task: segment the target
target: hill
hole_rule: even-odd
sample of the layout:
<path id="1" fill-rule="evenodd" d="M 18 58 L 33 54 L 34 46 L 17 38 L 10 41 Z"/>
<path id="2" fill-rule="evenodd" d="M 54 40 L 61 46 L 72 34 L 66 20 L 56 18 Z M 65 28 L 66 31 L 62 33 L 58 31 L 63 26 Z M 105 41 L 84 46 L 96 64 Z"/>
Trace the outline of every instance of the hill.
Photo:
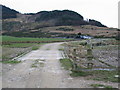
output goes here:
<path id="1" fill-rule="evenodd" d="M 85 21 L 83 16 L 74 11 L 68 10 L 59 10 L 47 11 L 43 11 L 36 13 L 32 14 L 34 13 L 22 14 L 18 12 L 19 11 L 14 10 L 2 5 L 0 5 L 2 8 L 2 17 L 3 15 L 2 19 L 9 19 L 14 18 L 18 19 L 18 18 L 23 22 L 30 23 L 35 22 L 33 23 L 38 22 L 43 24 L 43 28 L 45 26 L 58 26 L 71 25 L 75 26 L 84 25 L 93 25 L 101 27 L 106 27 L 106 26 L 102 24 L 98 21 L 89 19 L 89 21 Z"/>
<path id="2" fill-rule="evenodd" d="M 85 21 L 83 16 L 79 14 L 76 12 L 69 10 L 60 10 L 62 11 L 58 10 L 53 10 L 55 11 L 42 11 L 37 13 L 28 19 L 31 21 L 40 22 L 44 22 L 42 21 L 47 22 L 54 23 L 52 25 L 56 26 L 71 25 L 77 26 L 82 25 L 93 25 L 101 27 L 106 27 L 106 26 L 95 20 L 93 20 L 89 19 L 89 21 Z"/>
<path id="3" fill-rule="evenodd" d="M 32 13 L 22 14 L 15 10 L 9 8 L 5 6 L 2 6 L 3 15 L 2 22 L 3 23 L 2 28 L 2 32 L 1 32 L 3 35 L 27 37 L 76 37 L 74 36 L 78 33 L 82 33 L 84 35 L 88 35 L 98 37 L 115 37 L 117 34 L 117 29 L 115 28 L 110 28 L 104 25 L 100 22 L 92 19 L 87 19 L 89 20 L 85 21 L 83 16 L 78 13 L 74 11 L 68 10 L 59 10 L 47 11 L 43 11 L 36 13 Z"/>
<path id="4" fill-rule="evenodd" d="M 36 22 L 43 22 L 44 21 L 45 22 L 49 22 L 54 24 L 51 24 L 55 26 L 68 25 L 82 25 L 89 24 L 83 20 L 83 16 L 82 16 L 79 14 L 73 11 L 67 10 L 59 11 L 61 10 L 55 10 L 53 11 L 43 11 L 39 12 L 35 15 L 32 16 L 32 18 L 31 16 L 29 20 L 33 19 L 31 20 L 33 21 L 34 20 Z"/>
<path id="5" fill-rule="evenodd" d="M 2 8 L 2 19 L 17 18 L 17 14 L 19 14 L 19 12 L 13 9 L 11 9 L 8 7 L 1 5 L 0 4 L 0 8 Z"/>

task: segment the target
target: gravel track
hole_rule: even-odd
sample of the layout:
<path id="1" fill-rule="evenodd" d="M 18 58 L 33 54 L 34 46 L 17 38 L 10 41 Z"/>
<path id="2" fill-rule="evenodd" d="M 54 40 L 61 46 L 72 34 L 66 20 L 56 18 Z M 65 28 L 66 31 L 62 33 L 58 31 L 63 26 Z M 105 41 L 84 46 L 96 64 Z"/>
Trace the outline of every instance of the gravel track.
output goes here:
<path id="1" fill-rule="evenodd" d="M 105 82 L 101 81 L 87 80 L 86 81 L 84 77 L 74 77 L 69 76 L 69 72 L 65 70 L 64 69 L 60 64 L 59 59 L 63 58 L 60 51 L 59 52 L 60 45 L 61 43 L 49 43 L 51 44 L 46 44 L 40 47 L 40 49 L 33 51 L 32 51 L 17 60 L 21 60 L 22 62 L 13 66 L 10 67 L 12 68 L 7 71 L 5 69 L 5 72 L 3 67 L 2 85 L 3 88 L 91 88 L 90 85 L 91 84 L 100 84 L 109 85 L 114 87 L 118 87 L 118 85 L 117 83 Z M 32 67 L 32 65 L 37 65 L 34 67 Z M 5 65 L 6 67 L 9 65 Z"/>

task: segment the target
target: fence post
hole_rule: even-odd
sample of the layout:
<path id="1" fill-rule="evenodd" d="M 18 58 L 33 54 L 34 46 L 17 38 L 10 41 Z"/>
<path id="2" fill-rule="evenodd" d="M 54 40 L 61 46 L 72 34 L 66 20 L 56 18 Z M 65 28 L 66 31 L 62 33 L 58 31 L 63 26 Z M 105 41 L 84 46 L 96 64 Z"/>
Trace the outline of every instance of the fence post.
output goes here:
<path id="1" fill-rule="evenodd" d="M 92 48 L 92 44 L 90 39 L 88 39 L 87 44 L 87 61 L 88 59 L 87 67 L 89 68 L 93 68 L 93 64 L 94 65 L 92 61 L 93 59 Z"/>

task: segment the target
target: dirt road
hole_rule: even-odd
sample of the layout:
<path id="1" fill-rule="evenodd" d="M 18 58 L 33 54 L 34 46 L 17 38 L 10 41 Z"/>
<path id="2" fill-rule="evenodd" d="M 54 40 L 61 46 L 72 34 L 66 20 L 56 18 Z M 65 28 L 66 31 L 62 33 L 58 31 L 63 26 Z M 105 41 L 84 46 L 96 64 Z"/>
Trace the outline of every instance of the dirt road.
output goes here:
<path id="1" fill-rule="evenodd" d="M 3 64 L 3 69 L 2 86 L 4 88 L 89 88 L 90 86 L 90 84 L 97 84 L 103 83 L 101 84 L 109 85 L 114 87 L 118 87 L 118 85 L 117 83 L 113 83 L 107 82 L 106 83 L 101 81 L 86 80 L 82 77 L 80 77 L 74 78 L 69 76 L 69 72 L 64 70 L 63 67 L 61 67 L 59 60 L 61 58 L 63 58 L 60 51 L 59 52 L 60 45 L 61 43 L 50 43 L 52 44 L 48 44 L 41 46 L 39 50 L 37 50 L 33 51 L 18 59 L 19 60 L 23 61 L 22 62 L 13 66 L 9 65 L 5 65 L 5 66 Z M 8 66 L 9 70 L 7 71 L 5 70 L 4 72 L 4 67 L 6 67 Z"/>

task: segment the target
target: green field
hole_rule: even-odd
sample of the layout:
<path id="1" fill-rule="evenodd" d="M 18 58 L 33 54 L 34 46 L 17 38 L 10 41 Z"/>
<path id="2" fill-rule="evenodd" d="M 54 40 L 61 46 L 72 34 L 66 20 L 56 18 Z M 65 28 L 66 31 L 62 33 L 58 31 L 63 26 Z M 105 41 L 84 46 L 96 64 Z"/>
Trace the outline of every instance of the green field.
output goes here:
<path id="1" fill-rule="evenodd" d="M 30 42 L 28 41 L 33 42 L 43 42 L 41 41 L 46 42 L 52 41 L 50 42 L 55 41 L 66 41 L 71 40 L 73 39 L 69 39 L 59 38 L 29 38 L 23 37 L 19 37 L 5 36 L 0 36 L 1 39 L 2 37 L 2 42 Z"/>

